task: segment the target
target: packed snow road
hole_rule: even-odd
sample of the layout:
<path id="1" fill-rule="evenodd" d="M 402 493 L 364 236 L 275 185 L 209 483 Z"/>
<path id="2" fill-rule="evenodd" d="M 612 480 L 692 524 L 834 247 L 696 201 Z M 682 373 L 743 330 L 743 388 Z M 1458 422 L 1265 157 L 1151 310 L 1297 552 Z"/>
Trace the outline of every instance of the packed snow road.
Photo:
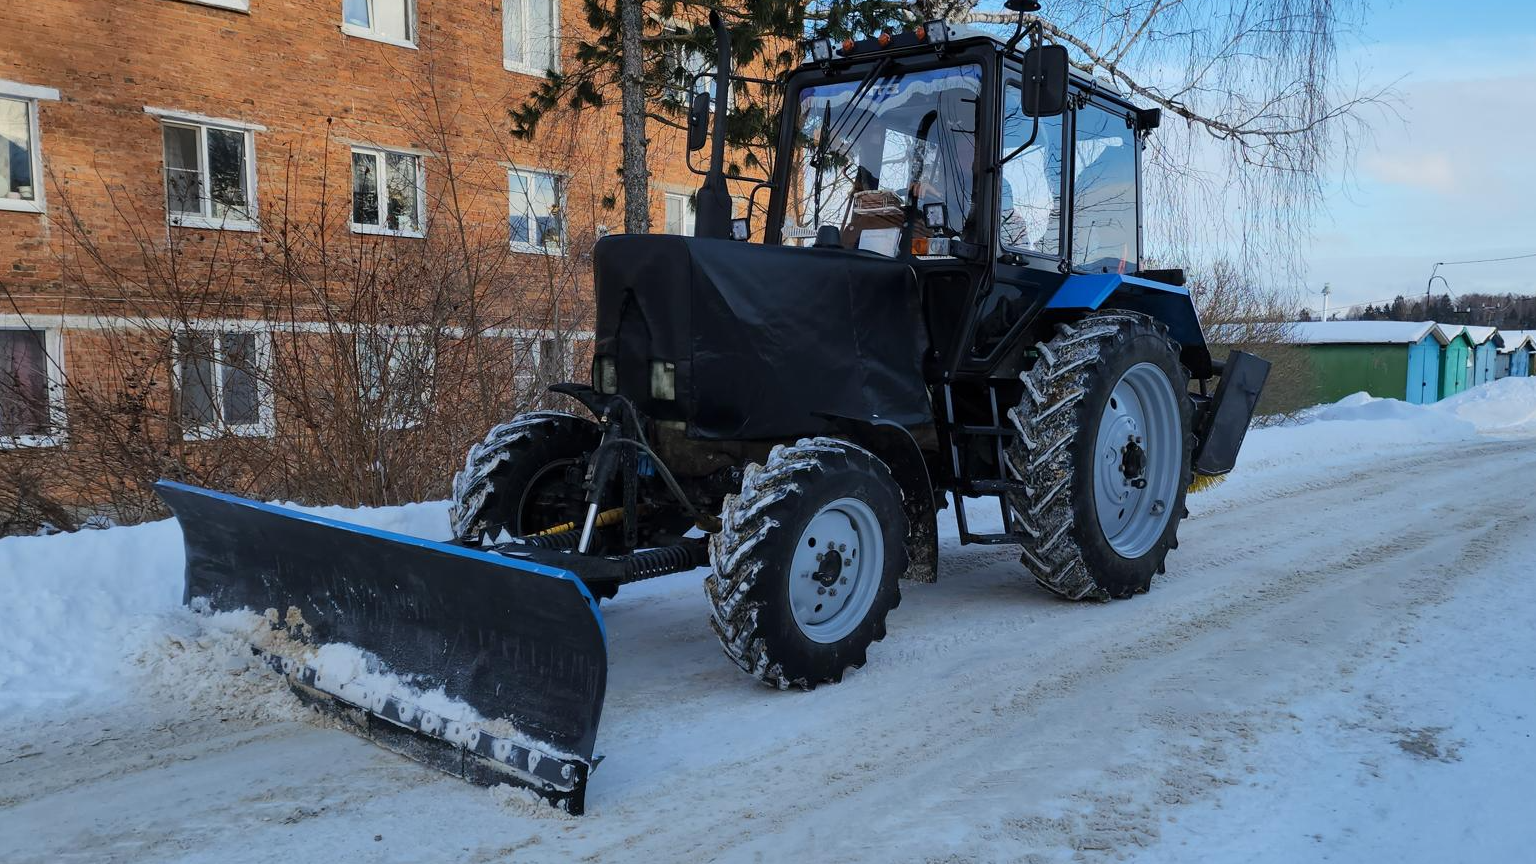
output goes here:
<path id="1" fill-rule="evenodd" d="M 0 847 L 5 861 L 685 861 L 1524 860 L 1536 841 L 1527 792 L 1536 763 L 1536 603 L 1536 398 L 1528 418 L 1503 413 L 1481 433 L 1453 415 L 1372 402 L 1333 410 L 1337 419 L 1256 433 L 1242 467 L 1226 485 L 1192 498 L 1180 546 L 1150 594 L 1106 605 L 1059 602 L 1031 585 L 1010 549 L 945 546 L 937 585 L 903 585 L 903 601 L 865 669 L 812 693 L 767 691 L 721 657 L 698 580 L 684 575 L 628 588 L 606 606 L 612 669 L 587 817 L 571 819 L 519 796 L 467 786 L 305 718 L 279 686 L 243 668 L 236 645 L 196 643 L 194 620 L 162 612 L 150 643 L 104 710 L 84 714 L 81 699 L 40 700 L 14 712 L 0 740 Z M 0 676 L 27 663 L 0 653 Z"/>

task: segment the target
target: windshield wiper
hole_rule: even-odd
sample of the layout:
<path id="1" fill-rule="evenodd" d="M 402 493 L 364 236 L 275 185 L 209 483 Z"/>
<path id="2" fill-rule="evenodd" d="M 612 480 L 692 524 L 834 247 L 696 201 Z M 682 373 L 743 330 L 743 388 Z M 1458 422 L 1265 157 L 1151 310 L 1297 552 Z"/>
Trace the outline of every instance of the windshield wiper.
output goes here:
<path id="1" fill-rule="evenodd" d="M 872 87 L 873 83 L 890 64 L 891 58 L 887 56 L 879 60 L 859 82 L 849 100 L 834 119 L 829 119 L 830 111 L 830 99 L 826 104 L 823 114 L 822 134 L 811 162 L 812 167 L 816 170 L 813 197 L 813 224 L 819 227 L 820 219 L 822 182 L 824 163 L 828 146 L 854 109 Z"/>

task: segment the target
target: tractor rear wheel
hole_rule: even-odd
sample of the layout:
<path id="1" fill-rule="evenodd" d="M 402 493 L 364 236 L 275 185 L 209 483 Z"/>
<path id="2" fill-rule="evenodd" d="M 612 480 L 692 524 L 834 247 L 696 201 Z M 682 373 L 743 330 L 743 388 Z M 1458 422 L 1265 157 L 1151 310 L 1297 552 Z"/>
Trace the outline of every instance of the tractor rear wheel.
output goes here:
<path id="1" fill-rule="evenodd" d="M 1027 491 L 1009 494 L 1015 529 L 1025 536 L 1022 560 L 1043 587 L 1070 599 L 1112 599 L 1149 590 L 1154 573 L 1163 573 L 1166 554 L 1175 547 L 1191 472 L 1192 406 L 1187 394 L 1189 374 L 1179 361 L 1179 348 L 1159 321 L 1138 313 L 1108 310 L 1059 327 L 1055 339 L 1038 345 L 1037 363 L 1022 376 L 1025 397 L 1009 414 L 1019 433 L 1007 452 L 1008 461 Z"/>
<path id="2" fill-rule="evenodd" d="M 561 412 L 530 412 L 492 429 L 481 442 L 471 446 L 464 469 L 455 475 L 450 515 L 454 535 L 462 544 L 476 546 L 495 541 L 503 531 L 519 537 L 584 518 L 585 507 L 581 478 L 587 456 L 600 442 L 600 429 L 589 420 Z"/>
<path id="3" fill-rule="evenodd" d="M 898 579 L 907 567 L 907 523 L 899 487 L 887 466 L 870 452 L 839 439 L 817 438 L 775 447 L 764 465 L 747 466 L 740 494 L 727 496 L 721 517 L 722 529 L 710 539 L 711 574 L 706 579 L 706 591 L 713 610 L 711 621 L 725 652 L 738 666 L 772 687 L 812 689 L 819 683 L 840 681 L 846 668 L 864 665 L 869 644 L 884 638 L 886 614 L 900 603 Z"/>

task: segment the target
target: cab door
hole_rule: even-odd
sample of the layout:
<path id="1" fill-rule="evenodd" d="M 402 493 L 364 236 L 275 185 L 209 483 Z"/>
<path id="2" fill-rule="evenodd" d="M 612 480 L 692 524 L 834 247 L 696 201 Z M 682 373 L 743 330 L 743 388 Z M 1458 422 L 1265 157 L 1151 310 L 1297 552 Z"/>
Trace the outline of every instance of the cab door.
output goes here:
<path id="1" fill-rule="evenodd" d="M 998 159 L 1010 157 L 994 175 L 993 199 L 999 203 L 994 225 L 996 254 L 992 283 L 978 296 L 968 355 L 961 360 L 967 365 L 992 369 L 997 375 L 1014 372 L 995 368 L 1019 340 L 1015 334 L 1035 318 L 1064 280 L 1062 260 L 1067 241 L 1066 188 L 1068 116 L 1041 117 L 1035 130 L 1035 118 L 1025 116 L 1021 108 L 1020 71 L 1015 67 L 1005 66 L 1001 111 L 997 137 Z"/>

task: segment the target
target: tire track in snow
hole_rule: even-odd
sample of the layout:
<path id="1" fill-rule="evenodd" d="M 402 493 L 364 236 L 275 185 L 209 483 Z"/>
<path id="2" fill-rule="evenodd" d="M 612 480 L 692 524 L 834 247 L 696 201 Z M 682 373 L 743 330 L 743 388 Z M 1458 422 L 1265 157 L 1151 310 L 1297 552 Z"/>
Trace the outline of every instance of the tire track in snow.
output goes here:
<path id="1" fill-rule="evenodd" d="M 1236 621 L 1272 613 L 1294 598 L 1311 594 L 1325 596 L 1338 592 L 1350 573 L 1389 574 L 1444 536 L 1445 526 L 1434 514 L 1410 536 L 1399 536 L 1396 523 L 1382 526 L 1370 546 L 1352 548 L 1327 538 L 1289 549 L 1277 562 L 1271 547 L 1267 563 L 1244 574 L 1245 578 L 1262 580 L 1257 584 L 1228 588 L 1215 608 L 1190 616 L 1180 607 L 1136 623 L 1152 630 L 1155 635 L 1114 645 L 1128 658 L 1168 653 L 1211 631 L 1229 627 Z M 1490 455 L 1528 449 L 1501 444 L 1475 448 L 1449 458 L 1424 456 L 1405 461 L 1393 475 L 1379 471 L 1342 477 L 1311 485 L 1301 495 L 1320 523 L 1326 524 L 1329 516 L 1348 517 L 1362 505 L 1406 485 L 1404 480 L 1426 466 L 1439 464 L 1440 489 L 1417 489 L 1431 497 L 1440 490 L 1450 499 L 1470 497 L 1462 494 L 1473 480 L 1455 470 L 1480 469 L 1486 482 L 1495 482 L 1512 467 L 1506 462 L 1488 459 Z M 1092 639 L 1069 639 L 1055 658 L 1034 658 L 969 676 L 989 687 L 1013 674 L 1027 674 L 1036 663 L 1049 667 L 1054 659 L 1064 670 L 1015 693 L 1008 707 L 1016 710 L 1073 692 L 1083 687 L 1085 678 L 1116 674 L 1124 665 L 1111 662 L 1081 643 Z M 815 809 L 817 804 L 795 805 L 796 795 L 779 788 L 784 784 L 760 777 L 760 758 L 751 757 L 713 768 L 727 776 L 759 774 L 754 785 L 775 787 L 779 818 L 786 821 Z M 1222 511 L 1229 520 L 1253 525 L 1222 526 L 1213 516 L 1212 528 L 1246 529 L 1252 537 L 1254 525 L 1293 523 L 1294 517 L 1267 521 L 1265 509 L 1288 509 L 1304 503 L 1276 495 L 1263 499 L 1241 513 L 1233 509 Z M 1178 579 L 1161 581 L 1158 587 L 1167 590 L 1167 582 L 1182 582 L 1217 575 L 1210 571 L 1225 567 L 1235 558 L 1253 560 L 1263 557 L 1257 544 L 1247 556 L 1207 555 L 1203 561 L 1177 561 Z M 909 778 L 915 768 L 932 761 L 923 754 L 931 748 L 923 743 L 880 754 L 878 764 L 898 767 L 886 774 Z M 664 831 L 660 838 L 652 836 L 640 848 L 663 849 L 674 843 L 707 856 L 729 850 L 730 844 L 698 846 Z M 814 776 L 816 783 L 870 785 L 876 778 L 857 769 Z M 1059 618 L 1100 613 L 1114 607 L 1087 607 L 1053 602 L 1039 618 Z M 992 724 L 971 725 L 961 722 L 948 724 L 948 738 L 985 737 Z M 1472 538 L 1484 515 L 1474 507 L 1455 527 L 1467 532 L 1462 538 Z M 952 693 L 951 704 L 986 703 L 986 692 Z M 735 797 L 721 792 L 718 782 L 711 784 L 714 811 Z M 891 641 L 903 644 L 912 623 L 904 621 L 899 630 L 893 623 Z M 902 717 L 889 717 L 890 706 L 882 705 L 879 720 L 905 729 Z M 874 662 L 860 678 L 875 674 L 903 674 L 900 669 L 877 669 Z M 1212 536 L 1206 531 L 1191 531 L 1185 549 L 1201 545 L 1194 539 Z M 735 820 L 723 819 L 725 823 L 754 824 L 745 809 L 738 812 Z M 1290 560 L 1299 555 L 1312 557 L 1306 568 L 1290 567 Z M 807 789 L 806 801 L 823 801 L 826 793 Z M 916 659 L 921 647 L 907 646 L 905 661 Z M 1495 524 L 1498 531 L 1509 532 L 1512 521 L 1506 518 Z M 1447 559 L 1465 558 L 1460 546 Z M 926 730 L 936 741 L 941 731 L 931 726 Z M 1527 468 L 1534 462 L 1529 454 L 1523 454 Z M 978 628 L 991 637 L 996 631 Z M 785 780 L 780 771 L 771 779 Z M 1104 633 L 1094 632 L 1092 638 L 1101 639 Z M 835 754 L 825 754 L 835 764 Z M 1077 660 L 1061 658 L 1077 654 Z"/>
<path id="2" fill-rule="evenodd" d="M 599 747 L 610 758 L 594 776 L 590 818 L 574 822 L 499 808 L 486 793 L 444 778 L 340 733 L 293 725 L 260 728 L 198 716 L 169 733 L 131 734 L 102 754 L 76 749 L 24 759 L 29 780 L 0 772 L 0 797 L 20 795 L 20 804 L 0 806 L 0 836 L 23 836 L 53 813 L 45 840 L 19 846 L 13 860 L 57 860 L 62 849 L 82 860 L 230 861 L 256 858 L 596 860 L 1055 860 L 1119 856 L 1156 840 L 1161 815 L 1240 776 L 1244 744 L 1284 725 L 1287 700 L 1308 689 L 1335 685 L 1361 657 L 1481 568 L 1536 518 L 1536 501 L 1487 515 L 1468 491 L 1536 473 L 1536 455 L 1524 441 L 1480 444 L 1379 460 L 1368 466 L 1194 510 L 1179 549 L 1149 595 L 1102 606 L 1063 603 L 1034 587 L 1010 550 L 947 547 L 938 585 L 903 585 L 904 601 L 865 670 L 811 694 L 769 692 L 726 664 L 707 629 L 701 589 L 690 577 L 643 586 L 606 609 L 614 638 L 611 692 Z M 143 761 L 145 754 L 177 747 L 192 760 Z"/>

